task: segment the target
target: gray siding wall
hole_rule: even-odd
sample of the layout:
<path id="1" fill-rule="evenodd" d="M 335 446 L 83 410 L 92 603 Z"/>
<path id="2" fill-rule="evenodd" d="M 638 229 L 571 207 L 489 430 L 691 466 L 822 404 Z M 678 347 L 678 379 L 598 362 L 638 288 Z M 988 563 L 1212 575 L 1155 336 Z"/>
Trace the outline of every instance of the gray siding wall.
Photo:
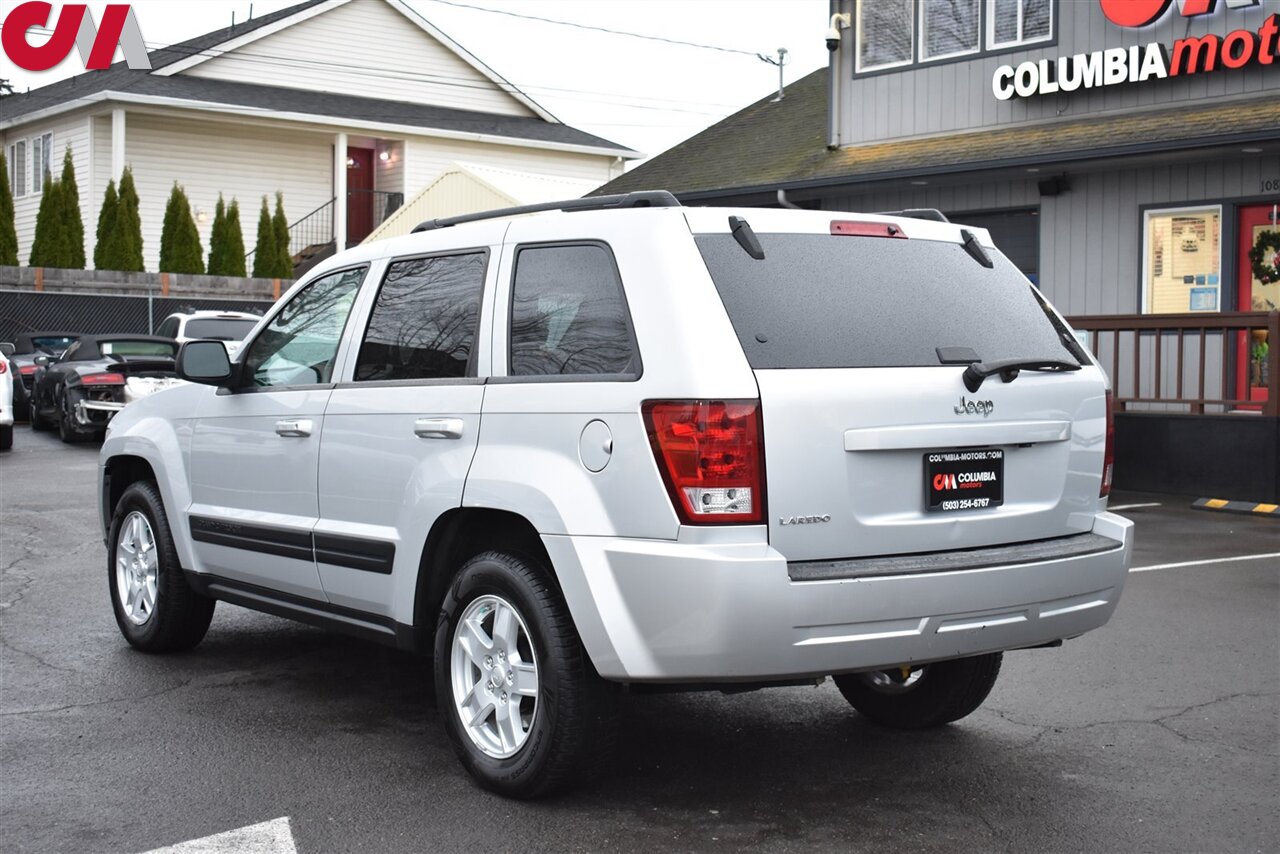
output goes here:
<path id="1" fill-rule="evenodd" d="M 1106 19 L 1097 0 L 1055 0 L 1055 40 L 1028 50 L 981 55 L 974 59 L 938 61 L 862 75 L 853 74 L 856 34 L 847 30 L 839 56 L 837 107 L 842 145 L 876 141 L 1179 104 L 1200 100 L 1215 103 L 1234 96 L 1246 97 L 1280 85 L 1280 62 L 1264 67 L 1253 64 L 1238 70 L 1222 70 L 1177 78 L 1001 101 L 992 94 L 991 81 L 997 67 L 1110 48 L 1159 43 L 1170 48 L 1176 39 L 1210 33 L 1220 36 L 1237 29 L 1256 30 L 1267 16 L 1280 10 L 1280 0 L 1264 0 L 1257 8 L 1229 9 L 1220 1 L 1216 12 L 1209 16 L 1182 18 L 1176 0 L 1157 23 L 1141 30 L 1118 28 Z M 856 0 L 838 0 L 840 11 L 856 14 Z"/>
<path id="2" fill-rule="evenodd" d="M 1070 189 L 1059 196 L 1040 198 L 1035 180 L 1041 175 L 982 181 L 951 187 L 888 187 L 829 196 L 821 201 L 823 209 L 858 211 L 895 210 L 914 207 L 937 208 L 951 214 L 1038 207 L 1040 211 L 1040 287 L 1065 315 L 1135 314 L 1141 311 L 1143 232 L 1143 209 L 1150 206 L 1173 207 L 1203 203 L 1223 203 L 1224 241 L 1222 267 L 1225 282 L 1230 283 L 1236 264 L 1235 226 L 1230 206 L 1235 201 L 1274 201 L 1275 194 L 1262 192 L 1262 182 L 1280 177 L 1280 155 L 1241 155 L 1172 165 L 1117 169 L 1070 175 Z"/>

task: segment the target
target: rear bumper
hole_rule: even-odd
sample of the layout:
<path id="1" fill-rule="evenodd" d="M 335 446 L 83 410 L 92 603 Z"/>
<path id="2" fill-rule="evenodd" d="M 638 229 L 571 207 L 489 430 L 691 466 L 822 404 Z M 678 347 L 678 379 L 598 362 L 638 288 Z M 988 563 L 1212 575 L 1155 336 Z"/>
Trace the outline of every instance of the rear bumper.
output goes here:
<path id="1" fill-rule="evenodd" d="M 1107 550 L 1062 557 L 1040 554 L 1035 561 L 943 571 L 797 581 L 790 579 L 786 560 L 766 544 L 695 545 L 677 542 L 558 536 L 543 537 L 578 629 L 600 675 L 618 681 L 680 682 L 757 681 L 803 678 L 953 658 L 1038 645 L 1079 635 L 1107 623 L 1116 606 L 1131 562 L 1133 523 L 1109 513 L 1097 514 L 1092 533 L 1115 543 Z"/>
<path id="2" fill-rule="evenodd" d="M 75 419 L 80 426 L 99 428 L 104 428 L 115 414 L 124 408 L 125 403 L 102 401 L 80 400 L 75 403 Z"/>

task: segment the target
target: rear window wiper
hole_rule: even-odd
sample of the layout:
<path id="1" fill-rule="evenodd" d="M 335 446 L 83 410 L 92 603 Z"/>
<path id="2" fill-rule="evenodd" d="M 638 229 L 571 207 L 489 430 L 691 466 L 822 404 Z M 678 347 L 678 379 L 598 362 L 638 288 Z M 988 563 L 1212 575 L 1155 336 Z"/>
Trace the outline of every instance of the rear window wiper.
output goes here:
<path id="1" fill-rule="evenodd" d="M 967 253 L 982 266 L 989 269 L 994 267 L 994 263 L 974 234 L 970 231 L 966 229 L 961 229 L 962 244 Z"/>
<path id="2" fill-rule="evenodd" d="M 1005 383 L 1013 381 L 1022 370 L 1071 372 L 1081 370 L 1081 364 L 1055 359 L 1008 359 L 988 362 L 974 362 L 965 369 L 962 378 L 967 389 L 972 393 L 977 392 L 987 377 L 998 374 Z"/>

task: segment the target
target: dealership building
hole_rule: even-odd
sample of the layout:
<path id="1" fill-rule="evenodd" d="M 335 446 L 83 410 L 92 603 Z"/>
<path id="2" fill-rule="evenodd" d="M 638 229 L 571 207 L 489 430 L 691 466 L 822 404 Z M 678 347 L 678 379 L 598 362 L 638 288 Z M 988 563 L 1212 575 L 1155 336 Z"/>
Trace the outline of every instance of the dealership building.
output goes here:
<path id="1" fill-rule="evenodd" d="M 989 229 L 998 246 L 1070 318 L 1113 377 L 1122 444 L 1133 450 L 1117 475 L 1121 486 L 1195 492 L 1216 489 L 1259 501 L 1280 499 L 1280 419 L 1276 403 L 1276 319 L 1280 301 L 1280 225 L 1280 1 L 1257 0 L 832 0 L 830 21 L 814 21 L 815 39 L 827 29 L 830 65 L 737 113 L 597 190 L 598 194 L 665 187 L 689 204 L 776 205 L 847 211 L 942 210 L 950 219 Z M 1170 456 L 1184 462 L 1202 457 L 1168 474 Z"/>

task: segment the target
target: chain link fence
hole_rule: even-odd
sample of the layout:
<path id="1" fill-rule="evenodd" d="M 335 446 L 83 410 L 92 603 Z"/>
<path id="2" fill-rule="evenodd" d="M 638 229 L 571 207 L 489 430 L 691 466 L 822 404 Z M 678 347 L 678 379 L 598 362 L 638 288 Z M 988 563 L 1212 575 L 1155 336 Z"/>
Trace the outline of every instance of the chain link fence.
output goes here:
<path id="1" fill-rule="evenodd" d="M 274 303 L 269 300 L 246 300 L 204 299 L 181 296 L 138 295 L 77 294 L 0 290 L 0 341 L 11 341 L 17 333 L 42 330 L 77 332 L 87 334 L 125 333 L 151 334 L 170 313 L 203 310 L 240 311 L 264 314 Z"/>

